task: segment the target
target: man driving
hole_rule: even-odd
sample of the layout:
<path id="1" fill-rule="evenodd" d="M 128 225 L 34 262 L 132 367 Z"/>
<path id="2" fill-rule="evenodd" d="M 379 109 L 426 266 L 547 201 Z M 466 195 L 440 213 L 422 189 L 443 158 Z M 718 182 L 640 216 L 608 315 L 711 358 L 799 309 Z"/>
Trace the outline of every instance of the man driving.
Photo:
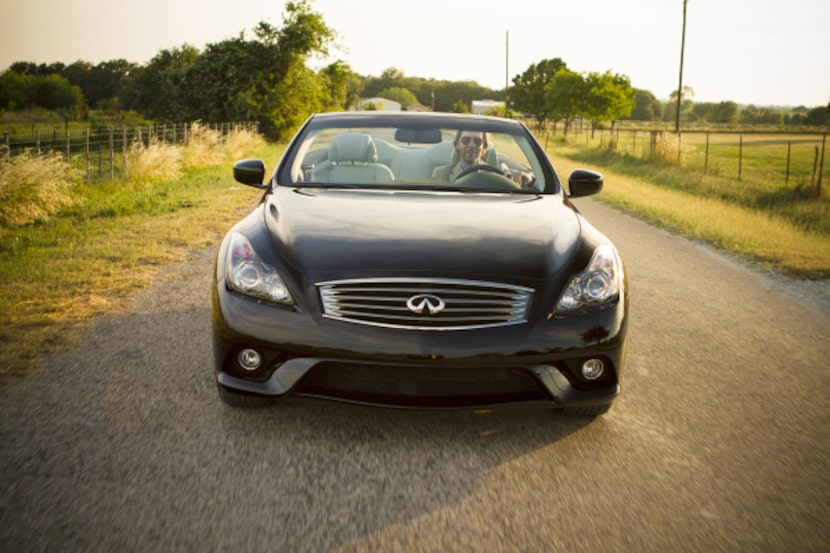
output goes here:
<path id="1" fill-rule="evenodd" d="M 481 156 L 489 149 L 490 145 L 488 139 L 487 133 L 467 130 L 459 130 L 456 134 L 453 144 L 459 158 L 458 162 L 436 168 L 433 173 L 432 178 L 438 180 L 453 182 L 462 171 L 472 166 L 485 163 Z"/>
<path id="2" fill-rule="evenodd" d="M 492 140 L 489 134 L 481 131 L 459 130 L 456 134 L 453 144 L 458 156 L 458 162 L 436 168 L 433 172 L 432 179 L 441 181 L 454 182 L 463 171 L 476 165 L 488 164 L 484 157 L 486 153 L 490 148 Z M 532 183 L 532 176 L 518 171 L 510 171 L 503 163 L 501 169 L 505 177 L 512 179 L 518 186 L 524 186 Z"/>

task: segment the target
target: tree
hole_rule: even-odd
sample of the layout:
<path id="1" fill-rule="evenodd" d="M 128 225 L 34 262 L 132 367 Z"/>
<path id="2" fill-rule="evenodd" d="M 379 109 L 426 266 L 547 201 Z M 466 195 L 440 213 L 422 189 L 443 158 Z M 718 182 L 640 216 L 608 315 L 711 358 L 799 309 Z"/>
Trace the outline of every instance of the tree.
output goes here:
<path id="1" fill-rule="evenodd" d="M 559 58 L 546 59 L 528 67 L 523 73 L 513 78 L 513 86 L 510 90 L 510 97 L 513 108 L 534 118 L 540 128 L 548 117 L 547 103 L 545 96 L 545 89 L 559 70 L 567 70 L 566 63 Z"/>
<path id="2" fill-rule="evenodd" d="M 784 113 L 779 110 L 775 110 L 768 108 L 750 105 L 740 111 L 740 123 L 751 125 L 779 125 L 783 123 L 784 119 Z"/>
<path id="3" fill-rule="evenodd" d="M 86 113 L 86 102 L 79 87 L 73 85 L 65 78 L 57 74 L 34 75 L 30 74 L 22 74 L 10 69 L 0 75 L 0 108 L 5 109 L 19 110 L 37 107 L 49 110 L 59 111 L 65 120 Z"/>
<path id="4" fill-rule="evenodd" d="M 32 91 L 31 93 L 33 82 L 36 77 L 32 75 L 21 73 L 12 69 L 10 69 L 0 74 L 0 109 L 19 110 L 33 106 Z"/>
<path id="5" fill-rule="evenodd" d="M 661 121 L 663 112 L 663 104 L 651 92 L 644 90 L 635 90 L 634 106 L 629 119 L 641 121 Z"/>
<path id="6" fill-rule="evenodd" d="M 82 86 L 82 90 L 91 107 L 100 108 L 104 102 L 108 101 L 116 106 L 126 86 L 129 75 L 137 69 L 138 65 L 123 59 L 116 59 L 102 62 L 92 68 L 89 83 L 86 88 Z"/>
<path id="7" fill-rule="evenodd" d="M 325 91 L 325 98 L 329 101 L 325 102 L 324 109 L 329 110 L 344 110 L 357 104 L 359 97 L 359 92 L 362 86 L 360 77 L 345 63 L 341 61 L 337 61 L 322 69 L 319 73 L 319 77 L 323 79 Z"/>
<path id="8" fill-rule="evenodd" d="M 170 121 L 181 121 L 190 119 L 189 107 L 186 102 L 186 97 L 190 95 L 186 90 L 187 85 L 186 78 L 188 68 L 193 65 L 200 55 L 196 48 L 186 44 L 179 48 L 163 49 L 144 66 L 136 70 L 131 85 L 125 93 L 124 104 L 129 108 L 134 109 L 149 118 Z"/>
<path id="9" fill-rule="evenodd" d="M 738 107 L 736 103 L 731 101 L 724 101 L 717 104 L 713 105 L 708 115 L 707 120 L 712 123 L 729 124 L 737 123 L 738 119 Z"/>
<path id="10" fill-rule="evenodd" d="M 628 77 L 621 75 L 613 75 L 608 71 L 602 74 L 596 73 L 589 73 L 585 80 L 587 91 L 585 105 L 581 114 L 590 120 L 592 124 L 592 131 L 600 123 L 608 121 L 614 122 L 621 117 L 626 117 L 630 115 L 634 106 L 635 93 Z"/>
<path id="11" fill-rule="evenodd" d="M 454 103 L 450 111 L 453 113 L 469 113 L 470 109 L 467 103 L 465 103 L 463 99 L 460 99 Z"/>
<path id="12" fill-rule="evenodd" d="M 412 92 L 405 88 L 401 87 L 393 87 L 381 90 L 378 94 L 378 96 L 386 99 L 392 100 L 401 104 L 402 109 L 406 109 L 411 105 L 419 103 L 417 97 Z"/>
<path id="13" fill-rule="evenodd" d="M 804 124 L 821 126 L 830 124 L 830 110 L 822 105 L 809 110 L 804 120 Z"/>
<path id="14" fill-rule="evenodd" d="M 84 105 L 84 99 L 81 91 L 79 87 L 70 83 L 67 79 L 56 74 L 52 74 L 36 78 L 34 82 L 33 91 L 34 104 L 48 110 L 65 110 L 69 112 L 82 109 Z"/>
<path id="15" fill-rule="evenodd" d="M 545 88 L 545 98 L 548 116 L 554 120 L 563 120 L 565 127 L 564 131 L 566 135 L 574 120 L 587 111 L 587 101 L 590 91 L 588 84 L 583 76 L 570 70 L 560 70 L 555 74 L 553 79 Z"/>

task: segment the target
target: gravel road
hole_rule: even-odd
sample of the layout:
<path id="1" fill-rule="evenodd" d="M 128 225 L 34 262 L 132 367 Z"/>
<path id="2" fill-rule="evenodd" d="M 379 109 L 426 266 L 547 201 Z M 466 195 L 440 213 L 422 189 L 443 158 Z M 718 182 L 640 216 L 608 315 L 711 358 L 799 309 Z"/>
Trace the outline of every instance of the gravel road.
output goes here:
<path id="1" fill-rule="evenodd" d="M 295 401 L 266 410 L 234 410 L 219 402 L 213 382 L 210 343 L 209 285 L 213 251 L 200 252 L 165 273 L 165 279 L 141 294 L 132 312 L 100 320 L 76 350 L 49 359 L 39 371 L 8 388 L 0 399 L 0 550 L 5 551 L 471 551 L 780 552 L 827 551 L 830 538 L 830 309 L 828 283 L 803 284 L 765 275 L 703 246 L 665 233 L 589 200 L 579 200 L 580 209 L 617 243 L 626 261 L 632 286 L 630 344 L 622 397 L 607 415 L 594 420 L 564 417 L 533 409 L 437 412 L 385 410 L 314 401 Z"/>

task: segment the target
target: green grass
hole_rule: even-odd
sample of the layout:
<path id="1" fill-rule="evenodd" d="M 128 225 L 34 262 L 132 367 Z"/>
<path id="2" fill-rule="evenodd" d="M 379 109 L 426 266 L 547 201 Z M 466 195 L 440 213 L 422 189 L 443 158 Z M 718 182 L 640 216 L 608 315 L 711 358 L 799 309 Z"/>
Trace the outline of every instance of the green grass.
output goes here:
<path id="1" fill-rule="evenodd" d="M 0 226 L 0 278 L 4 284 L 0 300 L 0 376 L 27 374 L 37 365 L 40 355 L 62 351 L 72 346 L 94 318 L 106 313 L 116 313 L 129 306 L 135 291 L 150 284 L 164 265 L 183 260 L 193 248 L 213 247 L 232 223 L 253 207 L 259 196 L 256 190 L 233 183 L 230 167 L 242 145 L 236 143 L 227 154 L 229 159 L 218 160 L 219 153 L 212 151 L 212 163 L 198 167 L 181 168 L 174 177 L 155 181 L 145 177 L 123 181 L 80 184 L 72 191 L 78 202 L 58 213 L 21 226 Z M 249 144 L 247 154 L 276 162 L 281 146 L 265 145 L 259 138 Z M 181 153 L 184 157 L 196 155 L 191 151 Z"/>
<path id="2" fill-rule="evenodd" d="M 563 147 L 553 147 L 551 151 L 578 161 L 596 166 L 631 177 L 645 179 L 659 186 L 685 192 L 692 195 L 712 199 L 717 199 L 742 207 L 763 212 L 769 215 L 786 219 L 801 227 L 804 231 L 830 235 L 830 194 L 826 193 L 820 198 L 811 197 L 806 186 L 785 186 L 783 180 L 758 178 L 740 180 L 715 174 L 706 174 L 689 167 L 662 162 L 650 162 L 601 149 L 567 145 Z M 830 186 L 830 178 L 825 178 L 825 189 Z"/>
<path id="3" fill-rule="evenodd" d="M 751 186 L 728 179 L 702 174 L 660 162 L 652 163 L 604 150 L 559 143 L 549 147 L 550 154 L 563 179 L 576 166 L 592 168 L 605 174 L 605 187 L 598 199 L 657 225 L 708 243 L 752 261 L 756 261 L 771 269 L 796 278 L 817 279 L 830 279 L 830 203 L 827 198 L 811 199 L 791 191 Z"/>

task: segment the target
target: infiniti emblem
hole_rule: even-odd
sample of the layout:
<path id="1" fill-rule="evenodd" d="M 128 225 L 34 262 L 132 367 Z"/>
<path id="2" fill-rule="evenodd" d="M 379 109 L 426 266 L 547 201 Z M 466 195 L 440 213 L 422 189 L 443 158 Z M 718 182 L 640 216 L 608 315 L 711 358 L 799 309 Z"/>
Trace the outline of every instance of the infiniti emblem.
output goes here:
<path id="1" fill-rule="evenodd" d="M 439 313 L 444 310 L 446 306 L 445 302 L 438 296 L 430 294 L 420 294 L 410 297 L 406 304 L 407 308 L 414 313 L 418 314 L 422 314 L 426 311 L 431 315 Z"/>

